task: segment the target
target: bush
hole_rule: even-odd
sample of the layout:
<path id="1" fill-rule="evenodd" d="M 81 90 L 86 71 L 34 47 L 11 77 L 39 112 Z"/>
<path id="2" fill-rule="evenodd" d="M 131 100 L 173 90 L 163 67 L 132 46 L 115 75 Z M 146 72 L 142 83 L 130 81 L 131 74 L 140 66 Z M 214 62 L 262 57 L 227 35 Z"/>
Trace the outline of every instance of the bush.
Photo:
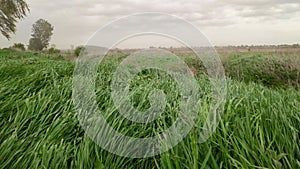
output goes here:
<path id="1" fill-rule="evenodd" d="M 61 51 L 59 49 L 55 49 L 53 46 L 52 48 L 48 49 L 48 54 L 60 54 Z"/>
<path id="2" fill-rule="evenodd" d="M 22 51 L 23 51 L 27 50 L 25 49 L 25 45 L 21 43 L 16 43 L 11 47 L 9 48 Z"/>
<path id="3" fill-rule="evenodd" d="M 76 48 L 74 53 L 76 57 L 80 57 L 79 56 L 81 52 L 84 48 L 83 46 L 80 46 L 76 47 Z"/>

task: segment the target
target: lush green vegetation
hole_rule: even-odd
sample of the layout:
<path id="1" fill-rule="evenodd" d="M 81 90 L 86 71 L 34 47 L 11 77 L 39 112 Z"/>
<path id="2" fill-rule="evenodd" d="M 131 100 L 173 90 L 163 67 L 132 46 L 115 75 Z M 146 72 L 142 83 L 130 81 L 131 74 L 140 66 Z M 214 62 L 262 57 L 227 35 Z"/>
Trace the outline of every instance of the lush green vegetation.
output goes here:
<path id="1" fill-rule="evenodd" d="M 300 56 L 297 54 L 274 53 L 268 54 L 253 54 L 232 54 L 225 57 L 224 65 L 228 75 L 232 78 L 241 81 L 250 82 L 254 82 L 262 84 L 269 87 L 276 88 L 293 88 L 300 89 Z"/>
<path id="2" fill-rule="evenodd" d="M 216 131 L 206 143 L 198 144 L 200 128 L 203 120 L 199 119 L 194 128 L 184 140 L 171 150 L 155 157 L 143 159 L 133 159 L 121 157 L 110 153 L 100 148 L 85 134 L 77 119 L 72 101 L 72 79 L 74 63 L 58 58 L 49 57 L 38 54 L 1 50 L 0 56 L 0 168 L 139 168 L 259 168 L 300 168 L 300 94 L 294 82 L 289 84 L 281 80 L 275 81 L 271 76 L 286 76 L 292 79 L 299 77 L 299 72 L 294 72 L 287 69 L 280 72 L 284 67 L 280 66 L 274 70 L 265 65 L 269 62 L 264 55 L 234 56 L 225 57 L 227 71 L 234 80 L 228 79 L 228 95 L 222 119 Z M 156 134 L 173 120 L 165 117 L 142 128 L 123 119 L 116 112 L 112 111 L 113 105 L 110 95 L 110 89 L 109 85 L 112 73 L 117 65 L 116 59 L 109 59 L 101 65 L 98 72 L 104 77 L 97 79 L 96 89 L 99 106 L 112 125 L 121 132 L 131 136 L 142 137 L 149 135 Z M 168 79 L 167 75 L 153 71 L 144 71 L 132 81 L 132 89 L 135 93 L 132 98 L 133 105 L 142 110 L 149 105 L 148 101 L 139 103 L 151 89 L 151 84 L 158 83 L 160 88 L 166 92 L 169 104 L 175 107 L 166 109 L 165 113 L 171 117 L 176 116 L 176 103 L 177 99 L 174 95 L 177 89 L 173 82 L 158 82 L 157 75 L 164 76 Z M 208 92 L 207 81 L 199 75 L 197 79 L 203 93 Z M 245 63 L 241 74 L 234 74 L 239 70 L 233 67 L 229 69 L 228 65 L 237 65 L 238 61 Z M 270 69 L 272 73 L 265 78 L 263 71 Z M 207 112 L 207 106 L 200 107 L 201 113 Z M 259 75 L 256 79 L 254 75 Z M 205 102 L 206 98 L 202 98 Z"/>
<path id="3" fill-rule="evenodd" d="M 298 53 L 264 53 L 266 54 L 258 53 L 241 53 L 237 54 L 225 54 L 220 57 L 223 63 L 227 76 L 234 80 L 246 82 L 246 83 L 253 82 L 269 87 L 274 88 L 291 88 L 300 89 L 300 57 Z M 202 64 L 202 62 L 194 56 L 184 55 L 182 56 L 187 64 L 199 73 L 202 73 L 205 68 Z"/>

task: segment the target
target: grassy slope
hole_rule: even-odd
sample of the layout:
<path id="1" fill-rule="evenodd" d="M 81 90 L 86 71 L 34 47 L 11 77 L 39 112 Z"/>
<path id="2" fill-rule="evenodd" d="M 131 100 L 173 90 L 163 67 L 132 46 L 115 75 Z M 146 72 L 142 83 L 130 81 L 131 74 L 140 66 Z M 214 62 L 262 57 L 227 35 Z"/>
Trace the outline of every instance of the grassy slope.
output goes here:
<path id="1" fill-rule="evenodd" d="M 129 159 L 116 156 L 101 149 L 86 136 L 79 124 L 73 108 L 71 97 L 72 87 L 72 72 L 74 67 L 72 63 L 57 59 L 50 59 L 43 56 L 35 56 L 31 54 L 0 51 L 0 59 L 0 153 L 0 168 L 94 168 L 140 168 L 264 168 L 299 168 L 300 146 L 300 93 L 293 89 L 271 89 L 251 82 L 247 84 L 228 80 L 228 98 L 222 120 L 217 130 L 208 141 L 202 144 L 197 144 L 200 124 L 196 125 L 187 138 L 171 150 L 159 156 L 145 159 Z M 101 71 L 109 77 L 115 64 L 105 64 Z M 100 94 L 109 95 L 108 88 L 104 87 L 98 90 L 98 100 L 105 96 Z"/>
<path id="2" fill-rule="evenodd" d="M 223 63 L 227 76 L 235 80 L 240 81 L 247 82 L 245 83 L 252 82 L 262 84 L 265 86 L 273 88 L 293 88 L 300 89 L 300 54 L 298 53 L 236 53 L 238 54 L 233 53 L 229 54 L 225 54 L 221 55 L 221 59 Z M 204 66 L 200 63 L 203 63 L 193 55 L 189 54 L 183 56 L 186 63 L 195 70 L 205 70 Z"/>
<path id="3" fill-rule="evenodd" d="M 288 54 L 282 53 L 271 53 L 267 54 L 253 53 L 247 54 L 230 54 L 226 56 L 226 61 L 224 61 L 225 68 L 228 75 L 232 78 L 241 81 L 250 82 L 254 82 L 262 84 L 269 87 L 278 88 L 288 88 L 292 87 L 300 90 L 300 55 L 292 53 Z"/>

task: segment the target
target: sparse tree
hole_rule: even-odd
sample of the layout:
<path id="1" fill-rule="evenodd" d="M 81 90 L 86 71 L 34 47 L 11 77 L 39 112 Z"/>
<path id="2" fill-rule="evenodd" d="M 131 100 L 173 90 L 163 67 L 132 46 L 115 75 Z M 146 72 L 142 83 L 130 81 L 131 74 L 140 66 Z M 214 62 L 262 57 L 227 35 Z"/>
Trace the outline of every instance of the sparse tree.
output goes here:
<path id="1" fill-rule="evenodd" d="M 54 27 L 47 21 L 43 19 L 39 19 L 34 25 L 33 23 L 32 33 L 32 37 L 29 42 L 29 49 L 33 50 L 37 50 L 39 51 L 44 49 L 48 47 L 50 39 L 53 34 Z"/>
<path id="2" fill-rule="evenodd" d="M 16 32 L 16 26 L 17 20 L 21 19 L 25 17 L 29 11 L 29 8 L 27 4 L 24 0 L 0 0 L 0 31 L 2 35 L 8 39 L 10 39 L 11 36 L 10 35 Z"/>

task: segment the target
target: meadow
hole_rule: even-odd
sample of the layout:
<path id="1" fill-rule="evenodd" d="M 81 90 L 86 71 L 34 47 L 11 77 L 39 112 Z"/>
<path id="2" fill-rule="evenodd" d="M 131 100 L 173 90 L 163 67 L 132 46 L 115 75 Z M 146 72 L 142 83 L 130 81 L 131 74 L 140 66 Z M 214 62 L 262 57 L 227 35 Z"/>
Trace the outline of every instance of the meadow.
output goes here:
<path id="1" fill-rule="evenodd" d="M 230 168 L 300 168 L 300 55 L 296 53 L 269 53 L 237 53 L 223 54 L 221 58 L 227 74 L 227 98 L 222 118 L 216 130 L 205 143 L 198 143 L 199 135 L 204 120 L 200 117 L 196 124 L 186 138 L 171 150 L 157 156 L 141 159 L 134 159 L 117 156 L 101 148 L 96 144 L 84 132 L 77 119 L 72 99 L 72 79 L 75 63 L 62 58 L 38 53 L 20 52 L 9 50 L 0 50 L 0 168 L 6 169 L 11 168 L 134 168 L 166 169 L 181 168 L 207 169 Z M 112 56 L 99 66 L 98 72 L 102 78 L 97 79 L 96 89 L 98 106 L 111 125 L 117 130 L 127 135 L 137 137 L 145 137 L 158 134 L 171 124 L 177 113 L 179 92 L 175 82 L 165 73 L 148 70 L 141 73 L 132 81 L 131 86 L 133 93 L 131 100 L 134 106 L 141 110 L 146 110 L 149 106 L 149 102 L 145 99 L 155 84 L 167 95 L 167 105 L 163 116 L 158 120 L 146 126 L 131 123 L 120 116 L 114 107 L 110 94 L 110 86 L 112 74 L 117 67 L 119 62 L 127 56 Z M 203 66 L 187 55 L 181 56 L 194 71 L 196 79 L 203 93 L 209 92 L 207 79 L 202 76 Z M 198 110 L 205 114 L 210 99 L 203 97 L 204 105 Z M 160 81 L 162 76 L 167 81 Z"/>

